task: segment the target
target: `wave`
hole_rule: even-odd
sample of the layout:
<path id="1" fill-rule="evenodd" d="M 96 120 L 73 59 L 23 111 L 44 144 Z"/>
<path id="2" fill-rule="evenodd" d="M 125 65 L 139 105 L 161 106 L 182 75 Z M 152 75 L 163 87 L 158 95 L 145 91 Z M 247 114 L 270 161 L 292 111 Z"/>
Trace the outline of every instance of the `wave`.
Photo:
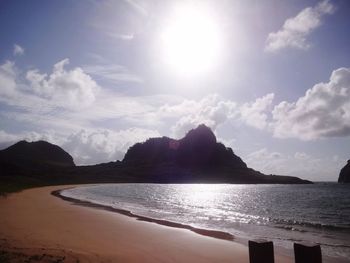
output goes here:
<path id="1" fill-rule="evenodd" d="M 275 224 L 274 227 L 281 228 L 288 230 L 298 231 L 302 232 L 306 232 L 309 231 L 305 228 L 312 228 L 330 230 L 336 230 L 334 231 L 345 230 L 350 231 L 350 224 L 343 224 L 339 225 L 333 224 L 327 224 L 315 222 L 302 221 L 286 219 L 275 219 L 271 221 Z M 306 227 L 304 228 L 298 228 L 298 226 L 301 227 Z"/>

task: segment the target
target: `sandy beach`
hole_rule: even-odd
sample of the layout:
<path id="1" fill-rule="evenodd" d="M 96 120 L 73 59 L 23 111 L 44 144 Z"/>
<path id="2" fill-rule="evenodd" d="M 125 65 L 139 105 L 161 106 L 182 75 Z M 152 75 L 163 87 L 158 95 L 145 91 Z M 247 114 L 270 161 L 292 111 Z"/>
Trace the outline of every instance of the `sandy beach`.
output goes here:
<path id="1" fill-rule="evenodd" d="M 128 216 L 109 211 L 74 204 L 51 195 L 52 191 L 67 188 L 67 186 L 54 186 L 26 190 L 0 199 L 0 236 L 1 254 L 0 258 L 9 262 L 23 262 L 25 258 L 29 262 L 181 262 L 249 262 L 247 246 L 231 241 L 222 240 L 197 234 L 189 230 L 165 226 L 150 222 L 144 222 Z M 293 259 L 275 253 L 275 262 L 293 262 Z"/>

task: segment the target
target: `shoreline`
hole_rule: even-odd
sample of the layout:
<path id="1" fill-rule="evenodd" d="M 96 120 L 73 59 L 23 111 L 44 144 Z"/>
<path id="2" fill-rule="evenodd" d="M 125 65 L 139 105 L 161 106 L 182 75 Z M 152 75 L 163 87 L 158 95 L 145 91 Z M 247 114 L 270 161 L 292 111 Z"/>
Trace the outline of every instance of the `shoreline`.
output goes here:
<path id="1" fill-rule="evenodd" d="M 68 197 L 61 194 L 62 191 L 67 190 L 78 187 L 83 186 L 82 184 L 75 186 L 57 190 L 51 192 L 51 194 L 66 201 L 70 202 L 77 205 L 89 207 L 96 209 L 100 209 L 116 213 L 133 218 L 137 220 L 146 222 L 153 223 L 163 226 L 182 229 L 188 230 L 200 235 L 221 240 L 232 241 L 242 245 L 248 248 L 248 242 L 250 239 L 246 237 L 238 236 L 231 234 L 231 233 L 219 230 L 202 228 L 193 226 L 188 224 L 179 223 L 167 220 L 160 219 L 154 218 L 147 216 L 143 216 L 135 213 L 130 210 L 123 209 L 101 204 L 95 203 L 90 201 L 82 200 L 72 197 Z M 288 248 L 274 244 L 275 255 L 283 256 L 289 258 L 294 258 L 294 253 L 293 249 Z M 323 260 L 324 262 L 333 263 L 344 263 L 348 261 L 343 259 L 345 258 L 332 257 L 322 254 Z M 91 184 L 94 186 L 97 184 Z"/>
<path id="2" fill-rule="evenodd" d="M 136 218 L 137 220 L 151 223 L 155 223 L 164 226 L 183 229 L 189 230 L 197 234 L 214 238 L 230 241 L 234 241 L 235 237 L 230 233 L 218 230 L 207 229 L 194 227 L 190 225 L 183 224 L 166 220 L 158 219 L 135 214 L 131 211 L 119 208 L 115 208 L 107 205 L 97 204 L 92 202 L 86 201 L 81 200 L 70 197 L 63 196 L 61 193 L 63 191 L 72 188 L 62 189 L 53 191 L 50 193 L 54 196 L 81 206 L 91 207 L 93 208 L 100 209 L 121 214 L 132 218 Z"/>
<path id="3" fill-rule="evenodd" d="M 124 212 L 117 213 L 103 209 L 98 209 L 94 206 L 78 205 L 63 200 L 50 193 L 69 187 L 75 187 L 80 185 L 53 186 L 29 189 L 8 196 L 0 199 L 0 209 L 2 213 L 0 220 L 0 247 L 13 262 L 24 255 L 36 259 L 42 258 L 42 262 L 49 262 L 48 257 L 59 259 L 63 262 L 167 262 L 240 262 L 244 263 L 249 262 L 248 247 L 235 241 L 229 241 L 227 236 L 215 231 L 196 231 L 180 224 L 164 225 L 162 219 L 158 222 L 151 222 L 146 218 L 138 219 L 136 215 L 131 216 Z M 275 252 L 275 261 L 282 263 L 293 262 L 293 258 Z M 213 238 L 212 234 L 223 237 L 223 239 Z"/>

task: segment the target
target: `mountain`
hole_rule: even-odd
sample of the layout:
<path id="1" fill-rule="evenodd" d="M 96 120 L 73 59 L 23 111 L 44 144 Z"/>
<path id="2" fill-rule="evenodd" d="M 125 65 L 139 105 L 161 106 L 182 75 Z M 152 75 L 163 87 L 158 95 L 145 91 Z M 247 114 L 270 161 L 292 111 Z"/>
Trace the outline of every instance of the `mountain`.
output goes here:
<path id="1" fill-rule="evenodd" d="M 41 167 L 42 166 L 60 166 L 64 167 L 75 166 L 73 159 L 68 153 L 58 146 L 44 141 L 30 142 L 25 141 L 21 141 L 5 149 L 0 151 L 0 159 L 2 163 L 6 162 L 11 163 L 18 165 Z"/>
<path id="2" fill-rule="evenodd" d="M 0 151 L 0 177 L 4 185 L 8 184 L 15 185 L 21 184 L 28 185 L 37 185 L 42 183 L 49 184 L 53 181 L 62 181 L 57 175 L 58 180 L 53 180 L 52 174 L 62 174 L 63 170 L 73 168 L 75 167 L 72 156 L 56 145 L 43 141 L 31 142 L 21 141 L 5 149 Z M 50 174 L 50 178 L 46 176 Z"/>
<path id="3" fill-rule="evenodd" d="M 133 164 L 142 165 L 146 164 L 153 165 L 157 165 L 161 163 L 168 162 L 185 167 L 199 166 L 198 167 L 224 164 L 226 162 L 230 160 L 229 155 L 235 156 L 232 151 L 230 152 L 221 144 L 216 142 L 216 138 L 210 129 L 203 125 L 200 125 L 197 129 L 191 130 L 182 140 L 175 140 L 167 137 L 157 138 L 152 138 L 143 143 L 138 143 L 128 149 L 123 160 L 123 164 Z M 245 164 L 239 159 L 237 163 L 241 166 L 245 166 Z M 225 156 L 220 156 L 217 154 L 224 154 Z"/>
<path id="4" fill-rule="evenodd" d="M 195 168 L 203 169 L 224 166 L 235 168 L 247 168 L 247 165 L 237 156 L 233 152 L 231 148 L 226 148 L 222 143 L 218 143 L 214 134 L 209 128 L 204 125 L 201 125 L 197 128 L 189 131 L 183 139 L 179 140 L 175 140 L 167 137 L 157 138 L 152 138 L 143 143 L 138 143 L 129 148 L 123 160 L 124 164 L 131 164 L 141 165 L 145 164 L 154 165 L 158 165 L 167 162 L 180 167 Z"/>
<path id="5" fill-rule="evenodd" d="M 229 148 L 218 142 L 213 132 L 204 125 L 199 125 L 196 129 L 190 130 L 183 139 L 177 140 L 166 137 L 156 138 L 151 138 L 142 143 L 137 143 L 129 148 L 122 161 L 113 162 L 87 166 L 75 166 L 72 157 L 60 147 L 44 141 L 32 142 L 21 141 L 0 152 L 0 180 L 8 184 L 42 185 L 84 183 L 115 183 L 119 182 L 138 183 L 278 183 L 289 184 L 312 183 L 296 177 L 272 175 L 266 175 L 247 167 L 246 163 Z"/>
<path id="6" fill-rule="evenodd" d="M 217 142 L 216 138 L 211 129 L 204 125 L 199 125 L 197 128 L 189 131 L 184 138 L 177 140 L 166 137 L 156 138 L 152 138 L 142 143 L 138 143 L 129 148 L 122 162 L 123 167 L 129 167 L 129 172 L 135 175 L 135 177 L 146 182 L 173 183 L 194 182 L 229 183 L 305 183 L 309 182 L 295 177 L 291 177 L 271 175 L 266 175 L 247 167 L 240 157 L 234 154 L 231 148 L 227 148 L 221 143 Z"/>
<path id="7" fill-rule="evenodd" d="M 339 183 L 350 183 L 350 160 L 348 160 L 347 164 L 341 169 L 338 180 Z"/>

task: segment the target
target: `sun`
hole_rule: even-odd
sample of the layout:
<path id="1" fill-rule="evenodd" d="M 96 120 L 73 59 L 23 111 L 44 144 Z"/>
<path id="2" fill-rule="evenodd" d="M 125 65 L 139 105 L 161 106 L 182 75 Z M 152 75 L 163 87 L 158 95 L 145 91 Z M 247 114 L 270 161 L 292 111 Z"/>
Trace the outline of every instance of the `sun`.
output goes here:
<path id="1" fill-rule="evenodd" d="M 189 75 L 199 73 L 207 72 L 216 66 L 220 57 L 222 49 L 222 36 L 217 22 L 209 9 L 201 6 L 189 5 L 177 6 L 169 16 L 165 24 L 164 29 L 161 35 L 162 49 L 162 55 L 164 62 L 170 66 L 172 70 Z"/>

